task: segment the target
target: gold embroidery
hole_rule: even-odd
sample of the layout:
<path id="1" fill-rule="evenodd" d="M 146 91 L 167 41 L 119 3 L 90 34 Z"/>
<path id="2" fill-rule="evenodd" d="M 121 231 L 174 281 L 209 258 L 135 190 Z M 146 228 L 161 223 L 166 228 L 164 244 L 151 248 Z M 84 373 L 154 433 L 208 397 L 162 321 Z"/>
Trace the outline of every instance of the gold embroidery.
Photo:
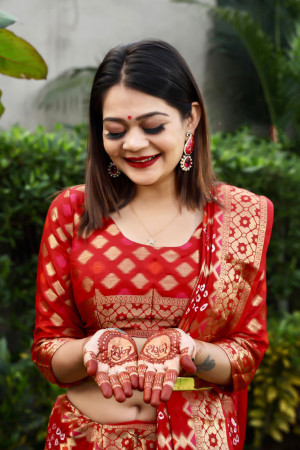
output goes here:
<path id="1" fill-rule="evenodd" d="M 54 249 L 59 245 L 58 242 L 53 234 L 51 234 L 48 238 L 49 246 L 50 244 L 51 249 Z"/>
<path id="2" fill-rule="evenodd" d="M 53 302 L 57 299 L 57 295 L 55 294 L 51 288 L 50 288 L 46 291 L 45 292 L 46 297 L 50 300 L 49 301 Z"/>
<path id="3" fill-rule="evenodd" d="M 101 236 L 98 236 L 90 242 L 96 249 L 102 248 L 108 241 L 107 239 L 100 235 Z"/>
<path id="4" fill-rule="evenodd" d="M 95 298 L 89 299 L 90 305 L 88 309 L 91 310 L 91 314 L 95 314 L 99 327 L 117 326 L 118 328 L 125 329 L 128 333 L 131 328 L 135 336 L 141 331 L 141 336 L 147 336 L 146 330 L 156 331 L 164 327 L 176 327 L 187 305 L 188 299 L 167 297 L 163 297 L 155 290 L 151 290 L 144 295 L 123 295 L 105 296 L 97 289 L 95 289 Z M 135 329 L 137 326 L 140 330 Z"/>
<path id="5" fill-rule="evenodd" d="M 118 258 L 121 253 L 121 251 L 117 248 L 118 247 L 112 246 L 103 254 L 110 260 L 114 260 Z"/>
<path id="6" fill-rule="evenodd" d="M 77 259 L 81 264 L 85 265 L 90 259 L 91 257 L 92 259 L 93 254 L 89 251 L 88 250 L 84 250 L 79 256 Z"/>
<path id="7" fill-rule="evenodd" d="M 73 223 L 68 223 L 70 224 L 66 224 L 65 227 L 65 228 L 71 237 L 73 237 Z"/>
<path id="8" fill-rule="evenodd" d="M 191 258 L 196 262 L 194 263 L 199 263 L 199 251 L 195 251 L 191 256 Z"/>
<path id="9" fill-rule="evenodd" d="M 136 257 L 137 259 L 142 260 L 146 259 L 149 256 L 150 252 L 144 247 L 139 247 L 137 250 L 133 251 L 133 253 Z"/>
<path id="10" fill-rule="evenodd" d="M 56 229 L 58 235 L 60 239 L 64 242 L 68 239 L 67 238 L 61 227 L 58 227 L 57 230 Z"/>
<path id="11" fill-rule="evenodd" d="M 101 284 L 102 284 L 108 289 L 112 288 L 120 281 L 118 277 L 115 274 L 111 273 L 110 272 L 102 281 L 101 279 Z"/>
<path id="12" fill-rule="evenodd" d="M 87 292 L 90 292 L 94 284 L 93 280 L 88 277 L 85 277 L 83 281 L 82 280 L 82 285 L 83 289 Z"/>
<path id="13" fill-rule="evenodd" d="M 178 283 L 173 276 L 169 275 L 168 275 L 163 278 L 163 279 L 159 281 L 159 284 L 166 290 L 170 290 L 174 288 Z"/>
<path id="14" fill-rule="evenodd" d="M 108 227 L 107 226 L 106 232 L 112 236 L 115 236 L 119 234 L 119 230 L 115 224 L 114 223 L 112 224 Z"/>
<path id="15" fill-rule="evenodd" d="M 122 272 L 126 274 L 128 273 L 135 268 L 135 265 L 131 259 L 127 258 L 125 258 L 118 266 L 118 267 Z"/>
<path id="16" fill-rule="evenodd" d="M 58 212 L 57 207 L 54 207 L 51 212 L 51 219 L 54 223 L 57 220 L 58 216 Z"/>
<path id="17" fill-rule="evenodd" d="M 56 272 L 54 268 L 52 263 L 50 261 L 49 263 L 45 265 L 45 266 L 48 276 L 52 277 L 52 276 L 56 274 Z"/>
<path id="18" fill-rule="evenodd" d="M 203 450 L 210 450 L 217 441 L 218 445 L 214 448 L 219 448 L 223 450 L 228 450 L 226 430 L 226 421 L 218 394 L 213 391 L 192 391 L 190 392 L 184 392 L 183 395 L 187 402 L 185 409 L 186 412 L 191 411 L 189 414 L 194 428 L 196 440 L 196 448 Z"/>
<path id="19" fill-rule="evenodd" d="M 65 291 L 61 285 L 60 281 L 57 280 L 57 281 L 52 284 L 52 286 L 53 286 L 55 290 L 58 295 L 62 295 L 66 292 Z"/>
<path id="20" fill-rule="evenodd" d="M 50 319 L 52 323 L 56 326 L 61 326 L 63 323 L 63 321 L 60 316 L 56 313 L 54 313 L 51 317 Z"/>
<path id="21" fill-rule="evenodd" d="M 138 289 L 144 288 L 142 287 L 146 284 L 147 284 L 148 281 L 143 274 L 140 273 L 136 275 L 131 279 L 131 281 Z"/>
<path id="22" fill-rule="evenodd" d="M 265 199 L 259 197 L 254 194 L 248 193 L 242 189 L 229 186 L 222 186 L 223 202 L 224 206 L 223 213 L 223 225 L 220 230 L 222 238 L 222 252 L 220 256 L 221 266 L 221 270 L 218 276 L 216 271 L 217 281 L 214 285 L 216 292 L 216 297 L 214 305 L 214 309 L 221 311 L 221 324 L 219 319 L 214 321 L 211 327 L 212 333 L 214 336 L 231 315 L 230 326 L 231 330 L 235 327 L 243 311 L 260 264 L 262 253 L 267 221 L 267 204 Z M 260 209 L 260 219 L 257 215 L 257 209 Z M 225 303 L 231 307 L 229 308 L 224 308 Z"/>
<path id="23" fill-rule="evenodd" d="M 73 222 L 76 227 L 79 223 L 80 219 L 80 215 L 77 213 L 74 214 Z"/>
<path id="24" fill-rule="evenodd" d="M 171 263 L 175 261 L 175 260 L 179 258 L 179 257 L 178 253 L 173 250 L 169 250 L 162 254 L 162 256 L 166 261 Z"/>
<path id="25" fill-rule="evenodd" d="M 262 327 L 262 326 L 258 321 L 258 320 L 254 318 L 250 322 L 247 326 L 248 329 L 253 333 L 257 333 Z"/>
<path id="26" fill-rule="evenodd" d="M 176 269 L 177 272 L 183 277 L 187 277 L 193 270 L 193 268 L 187 263 L 181 263 Z"/>

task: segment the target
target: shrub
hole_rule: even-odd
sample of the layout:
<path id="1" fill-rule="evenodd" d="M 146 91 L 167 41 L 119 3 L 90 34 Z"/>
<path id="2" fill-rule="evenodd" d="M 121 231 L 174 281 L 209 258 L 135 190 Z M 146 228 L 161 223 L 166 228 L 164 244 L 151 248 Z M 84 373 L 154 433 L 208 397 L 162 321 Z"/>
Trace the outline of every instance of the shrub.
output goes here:
<path id="1" fill-rule="evenodd" d="M 1 302 L 2 312 L 0 322 L 2 334 L 8 337 L 9 348 L 13 356 L 21 349 L 28 348 L 30 344 L 35 313 L 34 310 L 35 284 L 37 256 L 44 220 L 50 201 L 49 196 L 66 186 L 83 183 L 85 167 L 85 141 L 83 136 L 76 131 L 72 136 L 58 128 L 55 132 L 47 133 L 40 127 L 33 134 L 16 126 L 11 129 L 0 133 L 0 165 L 1 177 L 0 202 L 1 206 L 0 215 L 0 248 L 1 252 L 0 265 L 1 280 L 0 284 L 2 295 Z"/>
<path id="2" fill-rule="evenodd" d="M 265 438 L 268 434 L 276 441 L 282 442 L 284 439 L 284 433 L 289 433 L 292 427 L 293 431 L 300 434 L 299 418 L 299 411 L 297 416 L 297 409 L 299 408 L 300 364 L 300 337 L 299 333 L 300 323 L 300 312 L 294 312 L 294 314 L 287 315 L 279 321 L 275 319 L 270 320 L 268 328 L 270 344 L 263 361 L 250 387 L 250 402 L 248 411 L 249 425 L 254 428 L 254 444 L 255 448 L 261 448 Z"/>
<path id="3" fill-rule="evenodd" d="M 0 413 L 1 417 L 0 436 L 0 448 L 5 449 L 18 449 L 22 450 L 41 449 L 45 441 L 46 435 L 48 418 L 55 399 L 62 390 L 55 385 L 48 383 L 36 369 L 32 363 L 29 351 L 20 354 L 20 359 L 16 362 L 12 362 L 11 356 L 7 347 L 6 338 L 0 339 Z"/>

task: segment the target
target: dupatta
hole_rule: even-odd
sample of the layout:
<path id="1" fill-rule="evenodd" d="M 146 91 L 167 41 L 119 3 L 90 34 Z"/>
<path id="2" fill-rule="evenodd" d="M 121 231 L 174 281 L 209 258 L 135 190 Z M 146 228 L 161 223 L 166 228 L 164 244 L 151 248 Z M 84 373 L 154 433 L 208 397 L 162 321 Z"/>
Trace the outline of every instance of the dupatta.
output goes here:
<path id="1" fill-rule="evenodd" d="M 225 351 L 231 363 L 232 369 L 232 386 L 226 387 L 210 384 L 201 380 L 196 381 L 202 386 L 211 389 L 186 392 L 173 391 L 171 398 L 167 403 L 161 403 L 157 410 L 157 450 L 174 449 L 235 449 L 239 450 L 243 448 L 246 427 L 247 409 L 247 387 L 254 375 L 268 346 L 266 326 L 266 252 L 270 238 L 273 219 L 273 205 L 267 198 L 253 194 L 243 189 L 227 185 L 219 185 L 216 194 L 222 206 L 212 203 L 206 204 L 201 240 L 199 278 L 186 310 L 178 326 L 195 339 L 213 343 Z"/>

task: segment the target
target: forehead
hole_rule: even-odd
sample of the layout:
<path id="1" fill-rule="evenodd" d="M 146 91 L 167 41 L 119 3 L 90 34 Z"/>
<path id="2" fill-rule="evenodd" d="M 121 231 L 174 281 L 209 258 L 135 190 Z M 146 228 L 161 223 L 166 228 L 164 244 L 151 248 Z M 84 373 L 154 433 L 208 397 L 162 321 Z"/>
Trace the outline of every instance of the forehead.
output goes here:
<path id="1" fill-rule="evenodd" d="M 176 114 L 177 110 L 166 103 L 164 100 L 154 96 L 149 95 L 140 91 L 126 87 L 121 83 L 110 88 L 104 97 L 103 106 L 103 117 L 126 117 L 130 116 L 134 117 L 151 112 L 156 111 L 162 112 L 171 115 Z"/>

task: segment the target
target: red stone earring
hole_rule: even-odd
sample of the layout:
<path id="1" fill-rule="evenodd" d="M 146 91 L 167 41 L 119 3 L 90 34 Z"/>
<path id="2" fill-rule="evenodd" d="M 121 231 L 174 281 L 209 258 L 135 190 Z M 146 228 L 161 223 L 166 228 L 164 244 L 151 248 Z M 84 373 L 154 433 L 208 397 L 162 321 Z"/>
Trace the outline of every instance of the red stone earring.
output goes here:
<path id="1" fill-rule="evenodd" d="M 111 161 L 108 166 L 108 172 L 110 177 L 115 178 L 119 177 L 121 173 L 119 169 L 116 165 L 116 164 Z"/>
<path id="2" fill-rule="evenodd" d="M 191 155 L 194 149 L 194 138 L 191 132 L 187 132 L 186 135 L 187 139 L 185 143 L 182 157 L 180 161 L 180 166 L 182 170 L 186 172 L 190 170 L 192 166 L 193 163 Z"/>

